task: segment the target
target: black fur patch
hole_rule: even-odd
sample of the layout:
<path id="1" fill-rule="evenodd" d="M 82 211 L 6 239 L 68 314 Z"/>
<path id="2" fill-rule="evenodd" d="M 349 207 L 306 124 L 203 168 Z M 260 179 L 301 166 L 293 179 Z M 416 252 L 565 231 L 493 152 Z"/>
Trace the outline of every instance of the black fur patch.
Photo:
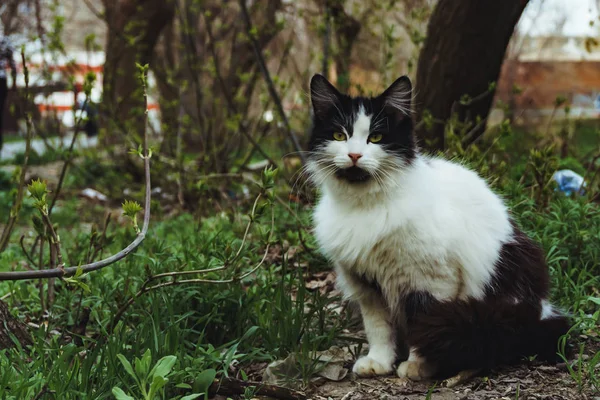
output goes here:
<path id="1" fill-rule="evenodd" d="M 514 236 L 512 241 L 503 245 L 500 251 L 500 258 L 496 265 L 496 271 L 490 284 L 486 289 L 486 296 L 492 298 L 513 298 L 532 303 L 539 303 L 541 299 L 549 297 L 549 275 L 544 253 L 540 246 L 526 235 L 513 223 Z"/>
<path id="2" fill-rule="evenodd" d="M 371 175 L 366 171 L 358 167 L 354 166 L 349 168 L 337 170 L 335 174 L 339 178 L 344 179 L 350 182 L 355 183 L 366 182 L 371 179 Z"/>
<path id="3" fill-rule="evenodd" d="M 409 323 L 417 317 L 418 315 L 427 314 L 431 307 L 435 307 L 438 303 L 433 296 L 429 293 L 422 291 L 418 291 L 416 292 L 412 292 L 405 296 L 404 300 L 404 309 L 407 322 Z"/>
<path id="4" fill-rule="evenodd" d="M 556 362 L 559 338 L 569 330 L 568 320 L 562 316 L 540 321 L 540 308 L 527 303 L 513 304 L 494 299 L 483 301 L 476 300 L 438 303 L 429 307 L 426 312 L 413 317 L 408 326 L 407 339 L 409 346 L 417 348 L 418 354 L 435 367 L 439 378 L 446 378 L 464 370 L 475 369 L 489 370 L 499 365 L 512 364 L 521 361 L 525 357 L 537 355 L 538 360 Z"/>

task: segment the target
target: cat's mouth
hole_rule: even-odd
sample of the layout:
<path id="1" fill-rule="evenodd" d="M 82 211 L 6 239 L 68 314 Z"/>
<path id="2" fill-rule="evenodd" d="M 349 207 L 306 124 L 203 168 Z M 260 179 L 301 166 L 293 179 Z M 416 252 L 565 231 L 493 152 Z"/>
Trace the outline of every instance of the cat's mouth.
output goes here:
<path id="1" fill-rule="evenodd" d="M 356 166 L 353 166 L 349 168 L 338 169 L 335 174 L 338 179 L 341 179 L 351 183 L 359 183 L 366 182 L 370 180 L 371 176 L 368 172 L 363 169 Z"/>

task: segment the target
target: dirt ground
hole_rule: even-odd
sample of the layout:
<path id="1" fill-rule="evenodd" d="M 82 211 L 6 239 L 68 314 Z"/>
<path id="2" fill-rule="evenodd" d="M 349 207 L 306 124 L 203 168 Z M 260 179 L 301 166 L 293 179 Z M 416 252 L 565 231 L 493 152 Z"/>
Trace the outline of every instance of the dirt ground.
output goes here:
<path id="1" fill-rule="evenodd" d="M 500 369 L 491 374 L 472 378 L 465 383 L 449 388 L 435 382 L 414 382 L 393 376 L 365 379 L 357 379 L 350 373 L 341 381 L 324 381 L 305 391 L 280 392 L 269 396 L 259 395 L 252 397 L 244 397 L 241 393 L 231 396 L 217 395 L 212 399 L 219 400 L 241 399 L 264 400 L 277 400 L 281 399 L 294 400 L 413 400 L 420 399 L 443 400 L 600 400 L 600 393 L 592 388 L 585 377 L 582 388 L 578 387 L 577 381 L 570 376 L 565 364 L 549 365 L 532 362 L 518 366 Z"/>
<path id="2" fill-rule="evenodd" d="M 525 365 L 513 368 L 506 368 L 486 377 L 475 377 L 465 384 L 460 385 L 453 388 L 439 387 L 432 388 L 430 399 L 435 400 L 521 400 L 557 400 L 586 399 L 600 400 L 600 397 L 594 397 L 593 391 L 588 387 L 579 392 L 577 383 L 569 374 L 564 366 L 532 365 Z M 394 376 L 374 379 L 355 379 L 349 378 L 340 382 L 328 382 L 318 387 L 311 393 L 307 393 L 308 398 L 318 400 L 330 399 L 335 400 L 395 399 L 402 400 L 425 399 L 429 390 L 433 387 L 434 382 L 411 382 Z"/>
<path id="3" fill-rule="evenodd" d="M 589 363 L 600 350 L 600 342 L 595 340 L 580 340 L 585 349 L 582 358 L 584 365 L 580 387 L 577 380 L 578 354 L 569 361 L 569 365 L 573 366 L 575 376 L 571 376 L 567 364 L 548 365 L 535 361 L 529 361 L 517 366 L 500 368 L 487 375 L 475 376 L 453 387 L 447 387 L 444 382 L 414 382 L 394 376 L 371 378 L 358 378 L 350 372 L 342 380 L 327 380 L 322 377 L 312 381 L 311 387 L 304 390 L 298 390 L 299 381 L 289 381 L 296 389 L 283 389 L 278 385 L 270 386 L 284 390 L 268 396 L 263 392 L 253 397 L 244 397 L 239 391 L 231 397 L 218 395 L 213 399 L 218 400 L 240 399 L 265 400 L 305 400 L 413 400 L 420 399 L 443 400 L 600 400 L 600 391 L 594 388 L 589 379 Z M 256 387 L 261 387 L 259 376 L 265 371 L 266 363 L 255 365 L 248 370 L 251 381 L 256 382 Z M 345 370 L 350 371 L 353 363 L 348 360 L 342 364 Z M 595 373 L 600 374 L 600 367 L 597 366 Z M 285 383 L 281 386 L 291 387 Z"/>
<path id="4" fill-rule="evenodd" d="M 581 400 L 600 400 L 600 392 L 592 388 L 587 377 L 582 378 L 583 384 L 581 388 L 569 372 L 566 364 L 546 365 L 534 361 L 517 366 L 502 368 L 486 376 L 476 376 L 452 388 L 444 387 L 443 383 L 429 382 L 414 382 L 393 376 L 367 379 L 357 379 L 350 373 L 341 381 L 328 381 L 307 391 L 307 399 L 320 400 L 347 400 L 394 399 L 403 400 L 426 399 L 429 392 L 431 400 Z M 582 359 L 589 360 L 600 351 L 600 343 L 597 338 L 583 336 L 579 338 L 585 349 Z M 333 290 L 332 277 L 323 280 L 331 286 L 328 290 Z M 577 353 L 568 364 L 577 365 Z M 343 366 L 351 370 L 352 363 Z M 360 318 L 357 310 L 355 310 L 355 318 Z M 600 375 L 600 368 L 596 368 L 596 373 Z M 365 333 L 358 332 L 359 337 Z"/>

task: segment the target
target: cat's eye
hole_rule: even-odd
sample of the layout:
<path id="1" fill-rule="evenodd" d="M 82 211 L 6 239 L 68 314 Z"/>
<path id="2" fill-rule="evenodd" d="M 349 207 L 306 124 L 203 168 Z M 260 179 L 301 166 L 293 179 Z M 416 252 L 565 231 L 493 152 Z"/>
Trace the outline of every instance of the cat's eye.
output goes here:
<path id="1" fill-rule="evenodd" d="M 333 138 L 337 141 L 345 141 L 346 139 L 346 137 L 344 133 L 338 132 L 334 132 L 333 134 Z"/>
<path id="2" fill-rule="evenodd" d="M 372 143 L 376 143 L 382 140 L 383 135 L 381 134 L 373 134 L 369 136 L 368 141 Z"/>

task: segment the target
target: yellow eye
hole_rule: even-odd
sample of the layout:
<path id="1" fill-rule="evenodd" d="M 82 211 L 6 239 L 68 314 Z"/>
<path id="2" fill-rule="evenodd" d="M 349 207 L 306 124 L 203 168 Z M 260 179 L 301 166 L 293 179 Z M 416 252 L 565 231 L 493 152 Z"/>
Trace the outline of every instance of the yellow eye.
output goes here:
<path id="1" fill-rule="evenodd" d="M 372 143 L 376 143 L 382 140 L 382 134 L 372 134 L 374 135 L 370 135 L 368 140 Z"/>
<path id="2" fill-rule="evenodd" d="M 345 141 L 346 139 L 346 135 L 340 132 L 336 132 L 334 133 L 333 134 L 333 138 L 337 141 Z"/>

